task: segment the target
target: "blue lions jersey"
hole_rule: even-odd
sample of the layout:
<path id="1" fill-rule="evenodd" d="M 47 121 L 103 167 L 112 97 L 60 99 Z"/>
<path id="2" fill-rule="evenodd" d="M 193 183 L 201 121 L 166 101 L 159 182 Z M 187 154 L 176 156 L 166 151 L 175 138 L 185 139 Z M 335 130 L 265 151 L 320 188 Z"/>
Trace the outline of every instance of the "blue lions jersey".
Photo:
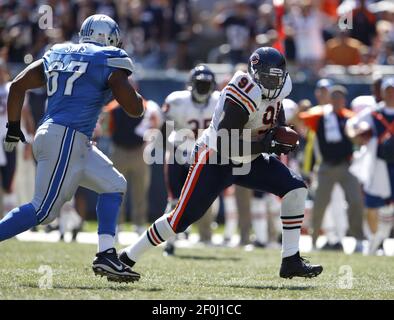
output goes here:
<path id="1" fill-rule="evenodd" d="M 43 58 L 43 62 L 47 81 L 47 87 L 48 101 L 47 110 L 42 120 L 42 123 L 53 123 L 69 127 L 91 137 L 102 107 L 111 97 L 111 91 L 107 83 L 108 78 L 115 69 L 125 69 L 130 75 L 132 71 L 132 62 L 125 51 L 116 47 L 102 46 L 91 43 L 82 43 L 78 44 L 68 43 L 54 45 L 50 50 L 46 52 Z"/>

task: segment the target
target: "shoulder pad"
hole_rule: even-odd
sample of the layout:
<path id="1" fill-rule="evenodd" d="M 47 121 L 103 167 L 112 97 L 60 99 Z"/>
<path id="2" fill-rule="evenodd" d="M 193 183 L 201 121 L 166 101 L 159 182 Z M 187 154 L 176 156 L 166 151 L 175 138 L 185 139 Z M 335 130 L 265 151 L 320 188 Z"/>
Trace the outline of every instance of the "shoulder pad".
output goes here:
<path id="1" fill-rule="evenodd" d="M 250 114 L 256 111 L 261 101 L 262 93 L 259 87 L 252 79 L 248 74 L 238 70 L 228 84 L 223 90 L 223 92 L 227 98 L 231 100 L 240 106 L 249 114 Z"/>
<path id="2" fill-rule="evenodd" d="M 110 46 L 106 46 L 108 47 L 103 47 L 100 51 L 106 58 L 106 64 L 110 67 L 122 69 L 127 71 L 129 75 L 133 73 L 134 71 L 134 65 L 132 61 L 126 52 L 122 49 L 116 47 Z"/>
<path id="3" fill-rule="evenodd" d="M 183 100 L 191 98 L 190 97 L 190 91 L 188 90 L 183 90 L 181 91 L 175 91 L 168 95 L 166 99 L 165 98 L 165 103 L 169 104 L 173 104 Z"/>

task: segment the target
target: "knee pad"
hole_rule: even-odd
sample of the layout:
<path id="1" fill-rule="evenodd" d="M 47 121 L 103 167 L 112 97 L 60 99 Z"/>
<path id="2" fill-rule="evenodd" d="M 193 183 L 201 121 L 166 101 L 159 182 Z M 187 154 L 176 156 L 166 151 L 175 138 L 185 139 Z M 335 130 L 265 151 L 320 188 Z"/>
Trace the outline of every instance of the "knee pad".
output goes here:
<path id="1" fill-rule="evenodd" d="M 305 203 L 307 196 L 307 190 L 304 186 L 300 188 L 294 189 L 285 194 L 282 200 L 281 212 L 281 216 L 292 216 L 304 214 L 305 207 Z"/>
<path id="2" fill-rule="evenodd" d="M 49 224 L 55 220 L 60 214 L 60 210 L 56 205 L 54 206 L 53 206 L 49 213 L 45 218 L 45 219 L 41 221 L 40 220 L 38 224 L 45 225 Z M 40 199 L 34 198 L 31 203 L 37 213 L 42 202 L 42 199 Z"/>
<path id="3" fill-rule="evenodd" d="M 126 193 L 127 189 L 127 182 L 125 178 L 121 173 L 118 179 L 113 192 L 118 192 L 124 194 Z"/>
<path id="4" fill-rule="evenodd" d="M 48 215 L 44 220 L 40 222 L 41 225 L 45 225 L 49 224 L 55 220 L 60 215 L 60 211 L 58 210 L 54 210 L 52 209 Z"/>

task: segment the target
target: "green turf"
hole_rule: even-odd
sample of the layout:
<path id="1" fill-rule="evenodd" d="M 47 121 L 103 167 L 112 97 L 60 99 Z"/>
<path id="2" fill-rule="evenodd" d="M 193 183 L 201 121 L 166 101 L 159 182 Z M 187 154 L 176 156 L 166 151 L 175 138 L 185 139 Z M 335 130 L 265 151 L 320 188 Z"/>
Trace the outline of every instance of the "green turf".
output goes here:
<path id="1" fill-rule="evenodd" d="M 314 253 L 309 255 L 312 262 L 322 263 L 325 269 L 319 277 L 312 279 L 298 279 L 286 280 L 278 277 L 280 254 L 278 250 L 257 250 L 247 252 L 240 248 L 213 248 L 181 249 L 177 251 L 178 257 L 164 258 L 161 253 L 161 248 L 156 248 L 143 257 L 135 269 L 142 274 L 141 281 L 133 284 L 123 284 L 109 283 L 103 278 L 95 277 L 91 270 L 91 263 L 95 250 L 95 246 L 79 244 L 52 243 L 29 243 L 11 240 L 0 244 L 0 300 L 5 299 L 394 299 L 394 273 L 392 257 L 365 257 L 358 254 L 350 256 L 336 253 Z M 345 281 L 340 269 L 344 265 L 351 266 L 353 274 L 351 289 L 340 288 L 350 284 Z M 50 284 L 39 270 L 41 265 L 43 271 L 49 266 L 53 272 L 52 281 L 52 289 L 45 288 L 45 284 Z"/>

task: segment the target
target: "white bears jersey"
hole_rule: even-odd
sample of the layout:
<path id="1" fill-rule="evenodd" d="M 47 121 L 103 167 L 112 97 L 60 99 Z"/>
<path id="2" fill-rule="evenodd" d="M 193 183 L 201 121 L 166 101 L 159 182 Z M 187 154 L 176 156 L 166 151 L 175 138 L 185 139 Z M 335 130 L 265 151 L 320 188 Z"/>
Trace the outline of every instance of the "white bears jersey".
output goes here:
<path id="1" fill-rule="evenodd" d="M 363 96 L 359 96 L 353 99 L 351 103 L 351 108 L 354 112 L 358 114 L 359 113 L 365 109 L 375 109 L 377 105 L 377 103 L 374 96 L 368 95 L 361 95 Z"/>
<path id="2" fill-rule="evenodd" d="M 220 96 L 220 91 L 214 91 L 210 97 L 207 104 L 199 104 L 193 101 L 190 89 L 181 91 L 176 91 L 170 94 L 165 100 L 163 111 L 165 116 L 165 120 L 173 122 L 173 127 L 168 139 L 169 143 L 185 152 L 185 156 L 188 157 L 193 149 L 196 140 L 209 125 L 212 119 L 214 111 Z"/>
<path id="3" fill-rule="evenodd" d="M 279 113 L 282 107 L 281 103 L 284 98 L 289 95 L 292 89 L 292 84 L 289 74 L 287 77 L 284 85 L 278 97 L 274 99 L 270 100 L 262 98 L 263 94 L 260 88 L 247 73 L 238 70 L 224 89 L 222 90 L 219 101 L 216 107 L 212 121 L 208 129 L 205 130 L 200 140 L 211 148 L 216 150 L 217 130 L 223 114 L 223 110 L 226 99 L 229 99 L 242 108 L 248 113 L 249 119 L 243 128 L 251 130 L 251 137 L 252 141 L 256 141 L 262 138 L 266 132 L 274 126 L 278 118 Z M 249 162 L 255 159 L 259 155 L 251 155 L 253 156 L 231 157 L 232 160 L 239 162 Z M 248 140 L 245 136 L 243 140 Z"/>

